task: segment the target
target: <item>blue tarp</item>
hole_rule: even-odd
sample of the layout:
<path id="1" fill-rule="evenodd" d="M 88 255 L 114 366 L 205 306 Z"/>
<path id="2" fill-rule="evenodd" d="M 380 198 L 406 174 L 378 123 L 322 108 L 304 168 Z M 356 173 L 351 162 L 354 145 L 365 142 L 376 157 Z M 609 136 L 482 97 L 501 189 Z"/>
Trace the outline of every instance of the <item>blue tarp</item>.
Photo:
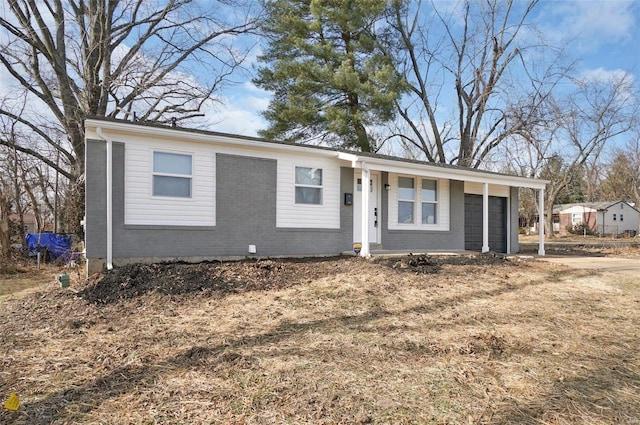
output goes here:
<path id="1" fill-rule="evenodd" d="M 62 260 L 66 262 L 70 260 L 72 239 L 71 235 L 51 233 L 27 233 L 26 239 L 29 256 L 36 256 L 39 248 L 41 252 L 47 251 L 50 261 Z"/>

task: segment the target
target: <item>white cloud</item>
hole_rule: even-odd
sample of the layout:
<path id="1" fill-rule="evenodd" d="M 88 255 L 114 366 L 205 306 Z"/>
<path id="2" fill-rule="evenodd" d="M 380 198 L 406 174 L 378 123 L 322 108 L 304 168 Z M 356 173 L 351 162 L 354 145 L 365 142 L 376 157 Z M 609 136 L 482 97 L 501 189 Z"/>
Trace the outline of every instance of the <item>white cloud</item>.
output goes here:
<path id="1" fill-rule="evenodd" d="M 633 89 L 634 75 L 623 70 L 618 69 L 612 70 L 606 70 L 601 68 L 586 71 L 580 74 L 579 79 L 583 84 L 594 83 L 602 87 L 606 87 L 615 100 L 621 105 L 631 101 L 635 95 Z"/>
<path id="2" fill-rule="evenodd" d="M 257 136 L 258 131 L 267 127 L 266 122 L 258 112 L 241 108 L 238 108 L 230 104 L 228 104 L 222 107 L 218 107 L 216 111 L 210 111 L 205 119 L 203 123 L 208 130 L 238 135 L 251 136 Z"/>
<path id="3" fill-rule="evenodd" d="M 548 35 L 557 40 L 566 39 L 573 39 L 577 41 L 577 47 L 584 51 L 592 50 L 604 44 L 611 43 L 617 43 L 630 40 L 637 24 L 638 4 L 628 0 L 609 0 L 605 1 L 585 0 L 576 0 L 572 1 L 561 1 L 545 2 L 540 5 L 543 7 L 539 18 Z"/>
<path id="4" fill-rule="evenodd" d="M 633 82 L 634 76 L 626 71 L 619 69 L 611 70 L 607 70 L 603 68 L 594 69 L 585 71 L 580 74 L 579 80 L 587 82 L 592 81 L 590 82 L 610 83 L 624 80 L 629 86 Z"/>
<path id="5" fill-rule="evenodd" d="M 250 136 L 257 136 L 258 130 L 265 129 L 268 125 L 266 120 L 262 117 L 261 112 L 267 109 L 271 97 L 271 93 L 255 86 L 252 82 L 246 82 L 240 85 L 228 88 L 226 93 L 218 99 L 223 103 L 216 104 L 216 106 L 203 111 L 206 115 L 201 124 L 210 130 L 234 134 Z"/>
<path id="6" fill-rule="evenodd" d="M 220 102 L 214 105 L 210 105 L 204 108 L 205 117 L 197 120 L 197 125 L 208 130 L 239 135 L 252 136 L 258 136 L 258 131 L 267 127 L 267 123 L 260 113 L 268 107 L 269 101 L 268 93 L 257 88 L 250 83 L 246 83 L 238 88 L 229 90 L 229 96 L 218 97 Z"/>
<path id="7" fill-rule="evenodd" d="M 632 10 L 634 6 L 632 1 L 609 1 L 584 1 L 577 3 L 576 11 L 578 15 L 571 19 L 565 19 L 565 22 L 569 24 L 569 28 L 576 34 L 589 36 L 598 39 L 612 41 L 629 38 L 631 29 L 635 26 L 635 18 Z"/>

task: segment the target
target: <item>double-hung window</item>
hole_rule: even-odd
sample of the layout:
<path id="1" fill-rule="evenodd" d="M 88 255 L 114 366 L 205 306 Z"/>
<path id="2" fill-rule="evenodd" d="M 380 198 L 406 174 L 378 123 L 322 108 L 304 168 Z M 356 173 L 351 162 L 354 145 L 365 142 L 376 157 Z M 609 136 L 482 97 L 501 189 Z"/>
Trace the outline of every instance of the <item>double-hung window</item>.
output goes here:
<path id="1" fill-rule="evenodd" d="M 410 177 L 398 177 L 398 223 L 403 224 L 410 224 L 415 223 L 414 217 L 415 205 L 415 179 Z"/>
<path id="2" fill-rule="evenodd" d="M 299 204 L 322 205 L 323 197 L 323 170 L 319 168 L 305 167 L 301 167 L 295 166 L 295 203 Z"/>
<path id="3" fill-rule="evenodd" d="M 431 225 L 438 224 L 438 184 L 437 180 L 431 179 L 424 179 L 416 177 L 410 177 L 398 176 L 398 224 Z"/>
<path id="4" fill-rule="evenodd" d="M 422 205 L 422 224 L 437 224 L 437 181 L 435 180 L 422 179 L 421 201 Z"/>
<path id="5" fill-rule="evenodd" d="M 152 192 L 153 196 L 165 197 L 192 198 L 192 155 L 153 151 L 153 173 Z"/>

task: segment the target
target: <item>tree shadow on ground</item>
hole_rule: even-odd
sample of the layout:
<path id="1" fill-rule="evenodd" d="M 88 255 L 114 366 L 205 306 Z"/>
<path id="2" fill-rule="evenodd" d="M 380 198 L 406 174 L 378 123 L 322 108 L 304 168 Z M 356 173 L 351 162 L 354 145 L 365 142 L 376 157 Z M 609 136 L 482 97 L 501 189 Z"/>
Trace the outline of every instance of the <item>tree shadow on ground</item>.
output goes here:
<path id="1" fill-rule="evenodd" d="M 161 361 L 122 365 L 88 381 L 71 383 L 36 402 L 24 403 L 20 423 L 47 424 L 57 420 L 79 422 L 106 401 L 145 388 L 157 386 L 169 372 L 178 370 L 186 372 L 205 370 L 223 374 L 234 368 L 245 369 L 258 368 L 258 359 L 244 353 L 253 348 L 270 347 L 263 355 L 305 356 L 303 348 L 297 353 L 289 351 L 296 348 L 280 350 L 271 348 L 288 339 L 307 332 L 329 333 L 341 328 L 357 332 L 381 319 L 412 314 L 426 314 L 461 305 L 473 301 L 495 297 L 545 283 L 549 280 L 529 280 L 520 284 L 506 283 L 492 289 L 473 290 L 466 293 L 439 299 L 400 311 L 389 311 L 379 306 L 358 314 L 349 314 L 301 322 L 284 321 L 272 328 L 258 334 L 241 336 L 216 344 L 207 344 L 204 336 L 190 346 Z M 576 353 L 565 360 L 568 364 L 591 360 L 590 367 L 575 375 L 545 386 L 540 386 L 539 391 L 527 397 L 508 397 L 489 406 L 488 411 L 477 423 L 516 423 L 567 422 L 568 412 L 592 414 L 591 418 L 601 418 L 603 422 L 632 423 L 632 416 L 640 417 L 640 407 L 625 408 L 625 403 L 636 398 L 613 397 L 619 389 L 631 389 L 640 387 L 640 377 L 630 364 L 638 361 L 635 351 L 620 344 L 594 358 L 590 353 Z M 280 270 L 278 262 L 253 262 L 243 264 L 244 276 L 228 274 L 220 263 L 205 263 L 188 271 L 182 271 L 173 264 L 166 268 L 162 265 L 138 266 L 128 272 L 132 281 L 123 285 L 124 291 L 117 296 L 101 301 L 99 292 L 114 287 L 106 286 L 98 290 L 85 287 L 83 298 L 89 302 L 106 303 L 134 297 L 153 291 L 165 294 L 183 294 L 199 291 L 223 294 L 254 289 L 258 282 L 271 279 L 274 285 L 284 285 L 288 282 L 300 282 L 286 273 L 299 274 L 294 268 Z M 441 354 L 428 347 L 389 347 L 388 349 L 418 350 L 429 356 Z M 167 277 L 152 284 L 146 284 L 145 280 L 165 273 Z M 423 266 L 430 268 L 435 264 L 419 260 L 415 265 L 418 269 Z M 490 351 L 496 348 L 488 342 L 483 347 L 480 340 L 478 347 Z M 202 284 L 195 285 L 187 279 L 196 276 Z M 317 262 L 307 261 L 306 266 L 317 270 Z M 114 278 L 107 285 L 119 285 L 118 280 Z M 326 274 L 326 271 L 315 270 L 315 274 Z M 391 268 L 395 263 L 386 264 Z"/>
<path id="2" fill-rule="evenodd" d="M 163 295 L 179 295 L 197 293 L 212 297 L 223 297 L 231 294 L 257 290 L 281 289 L 299 284 L 301 275 L 310 280 L 323 276 L 334 275 L 342 269 L 362 265 L 365 260 L 360 258 L 336 257 L 310 258 L 268 260 L 250 260 L 239 262 L 223 262 L 132 264 L 126 265 L 107 272 L 99 279 L 90 283 L 77 294 L 87 302 L 98 305 L 110 304 L 139 297 L 152 292 Z M 374 262 L 402 271 L 431 274 L 439 273 L 444 265 L 464 266 L 469 265 L 519 265 L 509 261 L 504 255 L 492 253 L 477 255 L 443 256 L 413 255 L 391 258 L 379 257 Z"/>
<path id="3" fill-rule="evenodd" d="M 55 420 L 72 415 L 74 420 L 81 420 L 84 415 L 88 415 L 105 401 L 144 387 L 151 387 L 161 381 L 168 372 L 177 369 L 187 371 L 204 367 L 215 370 L 221 370 L 239 364 L 244 368 L 250 367 L 254 360 L 250 357 L 242 355 L 239 351 L 276 344 L 293 337 L 310 331 L 319 332 L 342 328 L 357 330 L 368 324 L 391 316 L 398 317 L 408 314 L 421 313 L 423 314 L 454 306 L 477 299 L 494 297 L 542 283 L 534 280 L 517 285 L 506 285 L 490 290 L 478 290 L 399 311 L 390 311 L 377 307 L 360 314 L 345 315 L 312 321 L 298 322 L 284 321 L 269 331 L 253 335 L 236 338 L 215 345 L 197 344 L 171 357 L 159 362 L 117 367 L 106 374 L 79 385 L 75 384 L 48 395 L 37 402 L 24 404 L 23 412 L 30 425 L 48 424 Z"/>
<path id="4" fill-rule="evenodd" d="M 575 353 L 566 362 L 574 365 L 589 364 L 589 367 L 583 367 L 572 376 L 556 376 L 549 390 L 527 397 L 513 398 L 494 409 L 490 414 L 491 420 L 484 422 L 499 425 L 520 424 L 559 423 L 597 423 L 640 424 L 640 405 L 637 390 L 640 385 L 640 375 L 636 366 L 639 360 L 636 350 L 622 344 L 611 348 L 605 353 Z"/>

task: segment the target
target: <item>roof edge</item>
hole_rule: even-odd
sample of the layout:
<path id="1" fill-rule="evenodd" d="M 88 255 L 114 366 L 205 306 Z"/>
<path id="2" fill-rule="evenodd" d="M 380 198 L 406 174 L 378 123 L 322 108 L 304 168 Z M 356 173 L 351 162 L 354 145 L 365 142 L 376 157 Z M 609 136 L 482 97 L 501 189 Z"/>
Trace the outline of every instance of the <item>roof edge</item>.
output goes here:
<path id="1" fill-rule="evenodd" d="M 397 166 L 416 169 L 425 167 L 429 170 L 439 174 L 447 173 L 451 179 L 459 176 L 462 180 L 507 185 L 537 189 L 544 189 L 550 181 L 541 179 L 518 176 L 478 169 L 447 164 L 423 161 L 375 153 L 354 151 L 342 148 L 338 148 L 270 140 L 258 137 L 232 134 L 209 130 L 180 127 L 173 127 L 157 123 L 141 122 L 133 122 L 121 119 L 101 117 L 87 117 L 84 123 L 85 127 L 100 127 L 107 130 L 160 135 L 177 132 L 199 142 L 209 142 L 211 137 L 215 137 L 226 143 L 236 143 L 240 141 L 249 146 L 262 146 L 269 145 L 284 150 L 310 151 L 322 153 L 326 156 L 339 156 L 343 159 L 349 157 L 353 163 L 354 157 L 359 161 L 363 161 L 370 165 L 376 165 L 383 167 Z"/>

